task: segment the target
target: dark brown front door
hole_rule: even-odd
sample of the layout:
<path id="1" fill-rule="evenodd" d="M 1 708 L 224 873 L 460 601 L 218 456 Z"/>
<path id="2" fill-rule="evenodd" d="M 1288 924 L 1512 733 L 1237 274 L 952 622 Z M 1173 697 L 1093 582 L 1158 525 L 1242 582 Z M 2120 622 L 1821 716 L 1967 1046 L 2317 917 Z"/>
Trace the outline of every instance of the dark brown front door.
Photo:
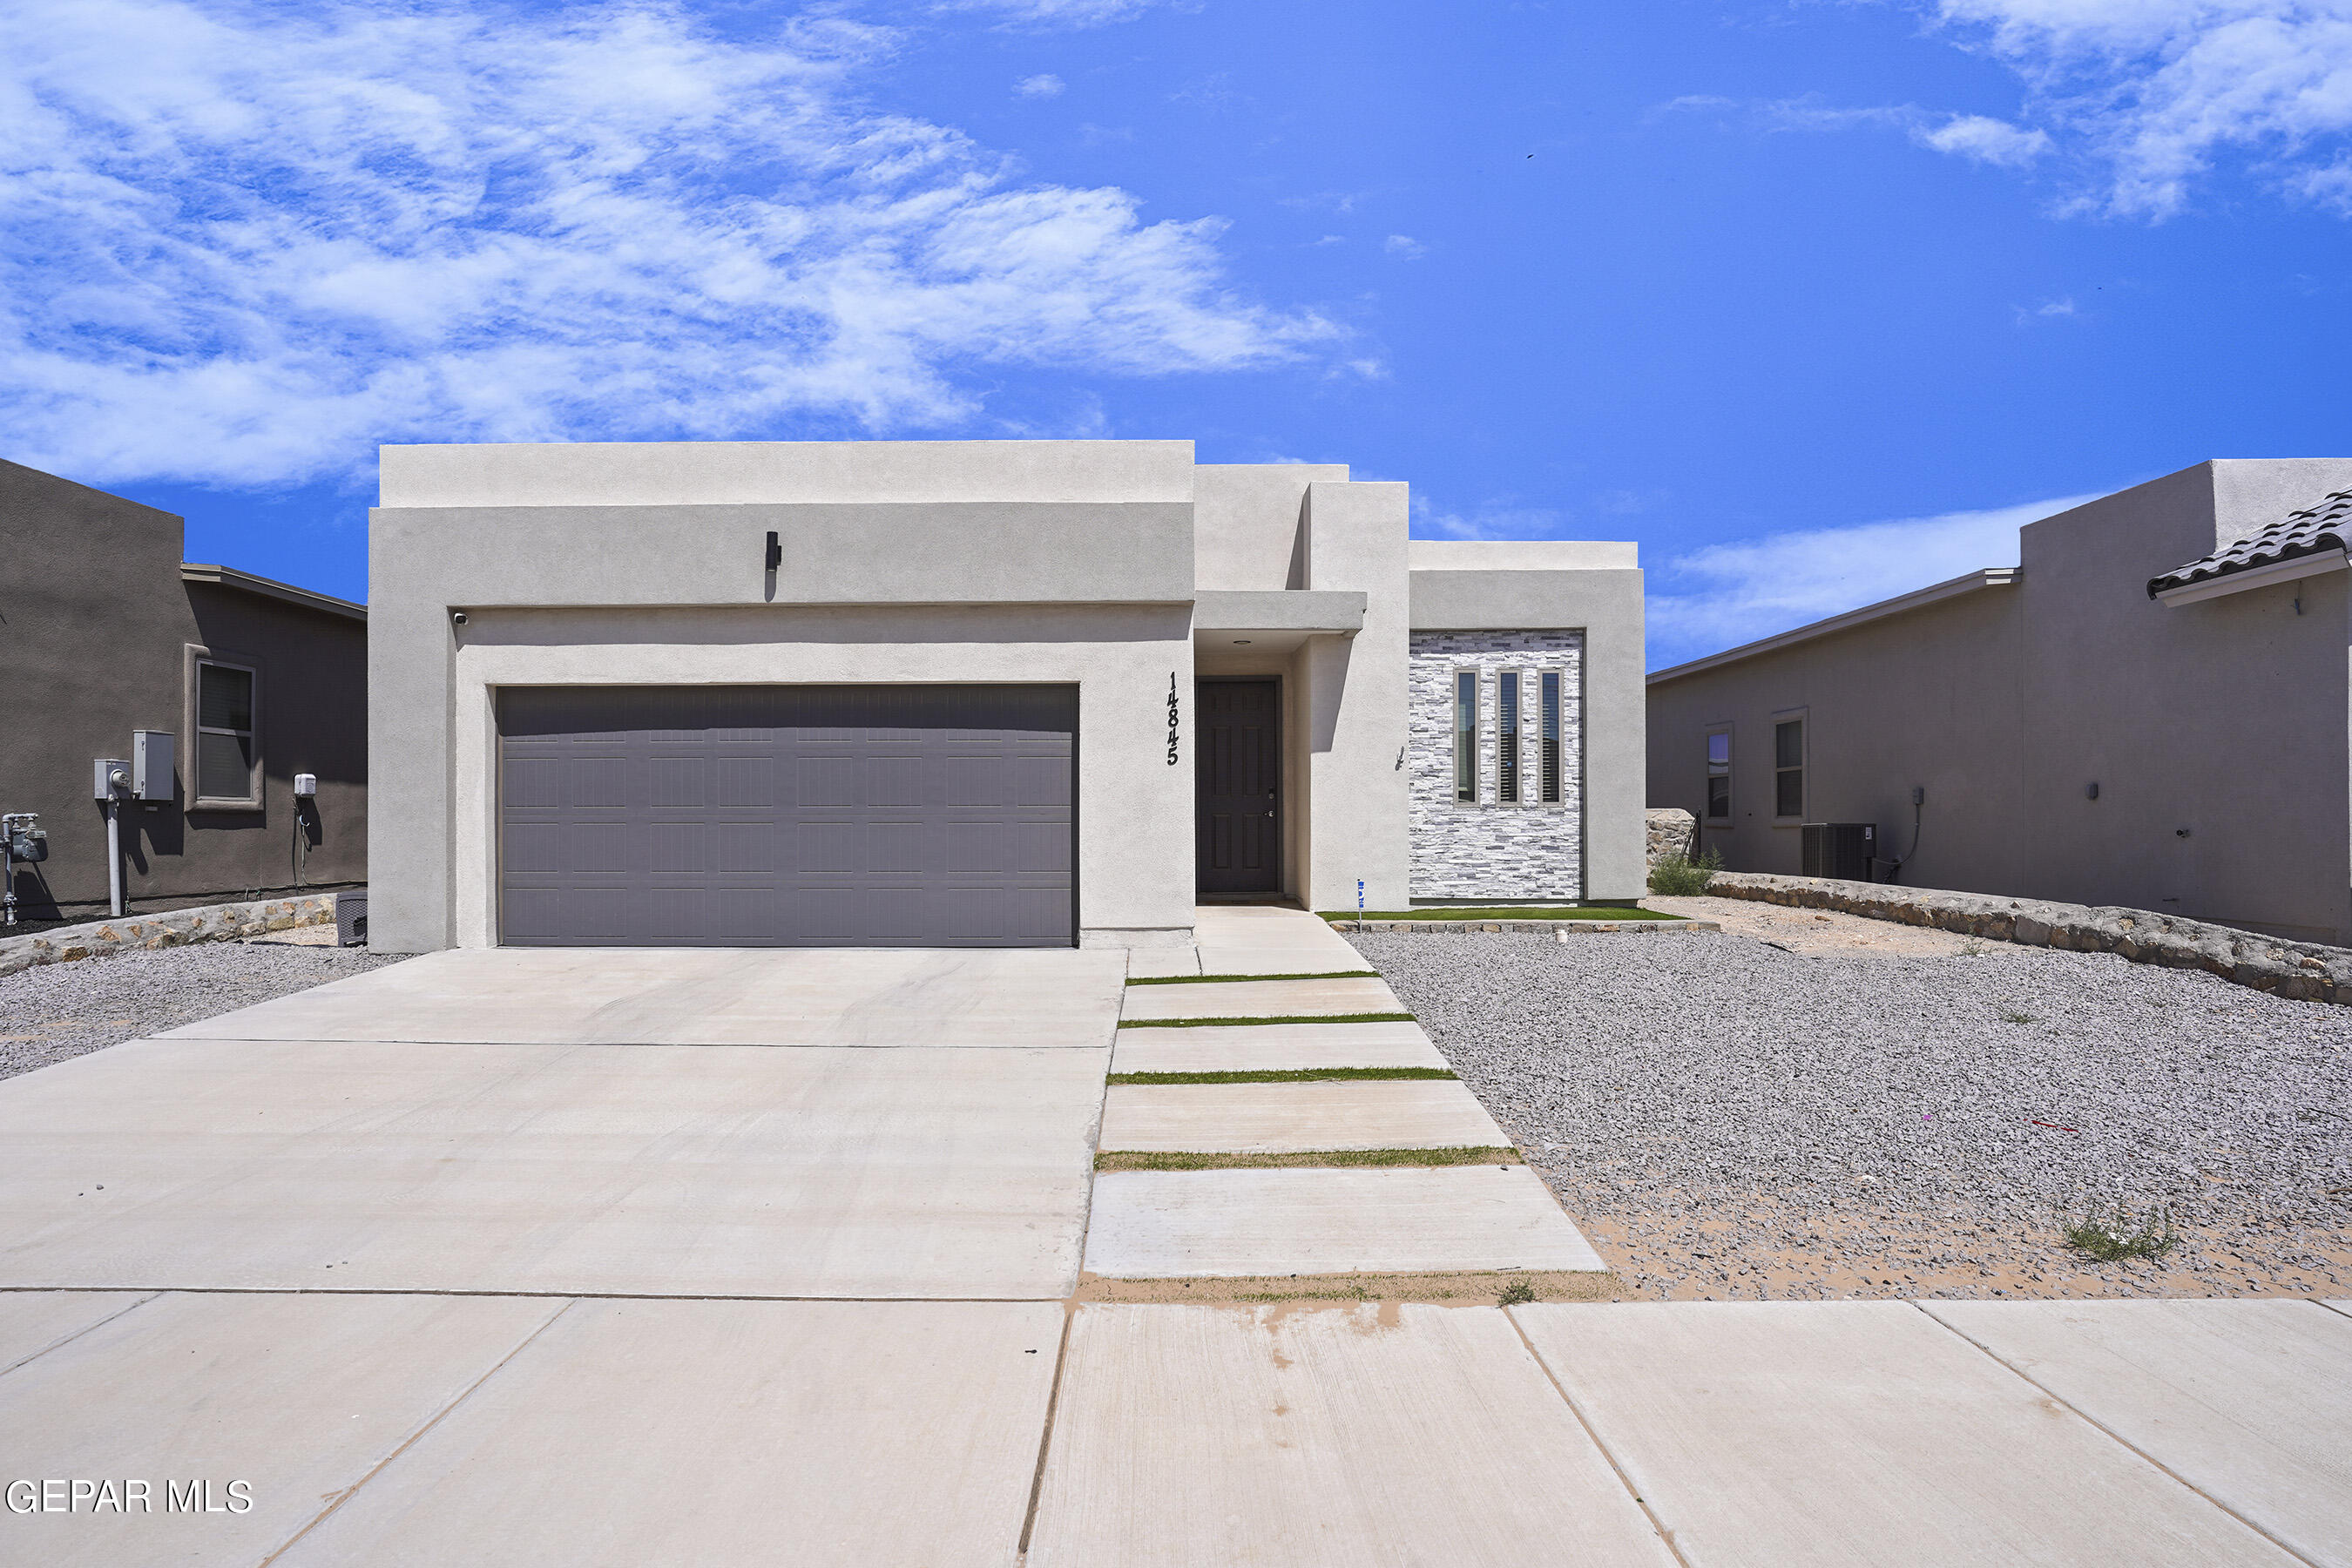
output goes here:
<path id="1" fill-rule="evenodd" d="M 1195 709 L 1198 718 L 1196 798 L 1197 886 L 1201 892 L 1270 892 L 1281 889 L 1280 746 L 1277 687 L 1274 679 L 1221 680 L 1197 682 Z"/>

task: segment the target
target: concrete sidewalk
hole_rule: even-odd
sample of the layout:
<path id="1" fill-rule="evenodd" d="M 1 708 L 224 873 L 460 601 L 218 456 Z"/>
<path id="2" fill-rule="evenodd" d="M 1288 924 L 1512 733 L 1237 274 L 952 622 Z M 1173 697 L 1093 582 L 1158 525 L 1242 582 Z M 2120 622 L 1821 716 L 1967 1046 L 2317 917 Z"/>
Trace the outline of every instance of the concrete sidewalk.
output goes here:
<path id="1" fill-rule="evenodd" d="M 1120 994 L 1097 953 L 971 966 L 933 954 L 634 956 L 619 972 L 527 952 L 420 963 L 0 1081 L 0 1562 L 600 1564 L 2352 1564 L 2352 1307 L 2300 1300 L 1427 1305 L 1407 1300 L 1137 1305 L 1082 1301 L 1087 1268 L 1208 1292 L 1237 1276 L 1600 1268 L 1601 1261 L 1524 1164 L 1092 1172 Z M 1122 1114 L 1168 1142 L 1220 1124 L 1232 1143 L 1315 1146 L 1374 1116 L 1387 1137 L 1486 1134 L 1458 1083 L 1186 1085 L 1134 1099 Z M 1120 1070 L 1234 1072 L 1436 1065 L 1414 1025 L 1393 1023 L 1125 1030 Z M 1318 952 L 1297 911 L 1248 911 L 1260 952 Z"/>

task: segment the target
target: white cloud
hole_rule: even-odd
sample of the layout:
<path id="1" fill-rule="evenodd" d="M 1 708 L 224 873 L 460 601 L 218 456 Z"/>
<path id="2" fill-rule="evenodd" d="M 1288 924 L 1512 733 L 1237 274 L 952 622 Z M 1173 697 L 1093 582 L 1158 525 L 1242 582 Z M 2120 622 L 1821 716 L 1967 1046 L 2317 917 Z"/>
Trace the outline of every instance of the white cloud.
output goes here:
<path id="1" fill-rule="evenodd" d="M 2021 306 L 2012 307 L 2015 321 L 2019 326 L 2028 325 L 2038 319 L 2068 318 L 2078 314 L 2077 307 L 2071 296 L 2061 299 L 2047 300 L 2031 309 Z"/>
<path id="2" fill-rule="evenodd" d="M 2038 129 L 2027 130 L 2000 120 L 1979 115 L 1956 115 L 1938 127 L 1914 131 L 1914 139 L 1931 149 L 1995 165 L 2014 168 L 2027 167 L 2050 151 L 2053 142 L 2047 133 Z"/>
<path id="3" fill-rule="evenodd" d="M 1059 95 L 1065 90 L 1066 83 L 1057 76 L 1050 74 L 1037 74 L 1022 79 L 1014 84 L 1014 91 L 1019 96 L 1034 98 L 1047 98 Z"/>
<path id="4" fill-rule="evenodd" d="M 2244 152 L 2286 192 L 2352 213 L 2352 162 L 2344 139 L 2352 127 L 2352 0 L 1939 0 L 1940 17 L 2026 79 L 2042 117 L 2098 160 L 2105 171 L 2101 195 L 2084 205 L 2120 214 L 2162 218 L 2184 208 L 2197 178 L 2226 152 Z"/>
<path id="5" fill-rule="evenodd" d="M 1216 219 L 1145 224 L 1125 191 L 1014 184 L 999 159 L 953 130 L 868 109 L 853 86 L 889 37 L 839 19 L 798 22 L 764 43 L 723 43 L 661 6 L 580 7 L 530 18 L 463 5 L 196 4 L 187 0 L 12 0 L 0 67 L 0 424 L 12 458 L 100 483 L 163 477 L 239 485 L 289 482 L 364 468 L 377 441 L 862 434 L 971 422 L 980 408 L 976 368 L 1050 365 L 1118 375 L 1246 370 L 1318 352 L 1339 333 L 1315 315 L 1276 311 L 1235 295 L 1222 279 Z"/>
<path id="6" fill-rule="evenodd" d="M 1709 546 L 1653 566 L 1648 610 L 1652 667 L 1658 668 L 1735 646 L 1933 584 L 1979 568 L 2016 564 L 2019 528 L 2093 498 L 2074 496 L 2001 508 L 1769 535 L 1754 541 Z"/>
<path id="7" fill-rule="evenodd" d="M 1498 496 L 1464 511 L 1440 511 L 1423 495 L 1412 496 L 1412 531 L 1416 537 L 1472 541 L 1557 539 L 1566 536 L 1567 515 L 1559 510 L 1523 506 L 1515 496 Z"/>
<path id="8" fill-rule="evenodd" d="M 1407 260 L 1418 259 L 1426 255 L 1428 247 L 1405 235 L 1391 234 L 1385 238 L 1383 248 L 1387 254 Z"/>
<path id="9" fill-rule="evenodd" d="M 936 8 L 943 12 L 991 13 L 998 15 L 1009 25 L 1035 27 L 1087 27 L 1132 19 L 1150 8 L 1156 0 L 943 0 Z"/>

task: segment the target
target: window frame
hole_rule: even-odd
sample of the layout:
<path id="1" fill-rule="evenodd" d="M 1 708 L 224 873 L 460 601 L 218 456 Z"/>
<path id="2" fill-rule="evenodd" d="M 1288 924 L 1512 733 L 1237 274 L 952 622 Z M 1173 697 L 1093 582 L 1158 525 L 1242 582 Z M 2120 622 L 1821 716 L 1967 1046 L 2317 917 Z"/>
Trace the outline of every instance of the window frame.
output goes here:
<path id="1" fill-rule="evenodd" d="M 1535 805 L 1565 807 L 1568 760 L 1566 750 L 1565 720 L 1570 700 L 1566 685 L 1567 670 L 1556 667 L 1538 670 L 1537 737 L 1538 760 Z"/>
<path id="2" fill-rule="evenodd" d="M 1475 666 L 1456 667 L 1452 694 L 1454 763 L 1454 805 L 1474 806 L 1480 805 L 1479 750 L 1483 729 L 1483 672 Z M 1468 692 L 1466 721 L 1464 692 Z"/>
<path id="3" fill-rule="evenodd" d="M 1806 820 L 1809 803 L 1811 728 L 1809 708 L 1797 708 L 1774 711 L 1769 718 L 1773 727 L 1772 761 L 1773 786 L 1773 823 L 1775 826 L 1797 826 Z M 1783 766 L 1780 761 L 1780 727 L 1791 723 L 1798 724 L 1798 762 L 1792 766 Z M 1797 775 L 1798 811 L 1793 815 L 1780 813 L 1780 783 L 1783 776 L 1792 773 Z"/>
<path id="4" fill-rule="evenodd" d="M 1728 824 L 1734 820 L 1738 795 L 1734 782 L 1737 753 L 1734 723 L 1727 721 L 1708 725 L 1705 730 L 1703 742 L 1703 791 L 1701 821 Z M 1718 815 L 1714 809 L 1714 783 L 1719 777 L 1723 783 L 1724 809 Z M 1718 736 L 1724 742 L 1724 762 L 1719 766 L 1713 759 L 1714 742 Z"/>
<path id="5" fill-rule="evenodd" d="M 183 733 L 187 739 L 182 752 L 181 789 L 187 811 L 259 811 L 264 805 L 265 759 L 263 743 L 265 702 L 263 672 L 258 659 L 236 652 L 185 644 Z M 250 682 L 249 728 L 242 732 L 211 726 L 208 732 L 247 735 L 250 741 L 247 788 L 242 795 L 202 795 L 203 738 L 209 729 L 202 724 L 202 670 L 208 666 L 236 670 L 246 675 Z"/>
<path id="6" fill-rule="evenodd" d="M 1496 804 L 1516 806 L 1528 804 L 1524 753 L 1528 713 L 1527 687 L 1530 676 L 1517 668 L 1496 672 L 1496 730 L 1497 754 Z"/>

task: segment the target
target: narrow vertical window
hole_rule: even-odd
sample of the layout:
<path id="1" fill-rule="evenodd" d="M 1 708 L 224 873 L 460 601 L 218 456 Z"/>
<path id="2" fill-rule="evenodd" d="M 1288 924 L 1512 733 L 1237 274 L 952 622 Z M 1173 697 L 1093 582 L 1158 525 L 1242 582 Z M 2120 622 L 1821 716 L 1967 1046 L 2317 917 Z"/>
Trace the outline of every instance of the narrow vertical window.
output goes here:
<path id="1" fill-rule="evenodd" d="M 1731 816 L 1731 736 L 1729 731 L 1719 731 L 1706 735 L 1706 816 L 1710 821 L 1727 821 Z"/>
<path id="2" fill-rule="evenodd" d="M 1497 711 L 1498 733 L 1498 800 L 1513 805 L 1520 800 L 1520 675 L 1507 671 L 1499 676 Z"/>
<path id="3" fill-rule="evenodd" d="M 244 802 L 256 800 L 253 763 L 255 752 L 255 675 L 249 668 L 201 660 L 197 665 L 196 796 L 201 800 Z"/>
<path id="4" fill-rule="evenodd" d="M 1475 803 L 1477 798 L 1478 679 L 1476 671 L 1467 670 L 1456 674 L 1456 710 L 1454 721 L 1455 788 L 1457 803 Z"/>
<path id="5" fill-rule="evenodd" d="M 1562 800 L 1561 701 L 1560 675 L 1557 672 L 1544 672 L 1540 677 L 1539 721 L 1540 802 L 1553 805 Z"/>
<path id="6" fill-rule="evenodd" d="M 1801 817 L 1804 811 L 1804 737 L 1801 719 L 1778 722 L 1775 727 L 1775 816 L 1785 818 Z"/>

